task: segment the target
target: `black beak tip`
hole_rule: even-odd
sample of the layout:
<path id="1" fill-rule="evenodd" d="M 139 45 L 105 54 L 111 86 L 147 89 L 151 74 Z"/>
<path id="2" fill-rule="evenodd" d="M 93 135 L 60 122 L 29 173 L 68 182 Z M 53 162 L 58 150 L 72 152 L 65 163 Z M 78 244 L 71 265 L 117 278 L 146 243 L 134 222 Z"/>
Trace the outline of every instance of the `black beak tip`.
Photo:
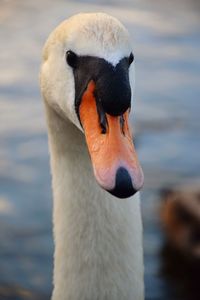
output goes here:
<path id="1" fill-rule="evenodd" d="M 131 178 L 128 172 L 125 168 L 121 167 L 117 170 L 116 177 L 115 185 L 114 189 L 110 190 L 107 191 L 118 198 L 127 198 L 133 195 L 138 191 L 133 187 Z"/>

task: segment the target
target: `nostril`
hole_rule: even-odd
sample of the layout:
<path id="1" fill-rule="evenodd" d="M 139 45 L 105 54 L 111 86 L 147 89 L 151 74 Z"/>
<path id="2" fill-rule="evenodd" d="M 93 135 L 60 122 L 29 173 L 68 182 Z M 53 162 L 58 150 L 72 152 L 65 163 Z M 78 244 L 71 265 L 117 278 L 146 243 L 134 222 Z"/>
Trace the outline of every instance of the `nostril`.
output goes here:
<path id="1" fill-rule="evenodd" d="M 120 117 L 120 124 L 121 130 L 123 135 L 125 135 L 124 127 L 125 119 L 124 121 L 124 117 L 122 114 Z"/>
<path id="2" fill-rule="evenodd" d="M 125 168 L 121 167 L 117 170 L 116 177 L 115 185 L 114 189 L 110 190 L 109 192 L 113 195 L 119 198 L 127 198 L 133 195 L 138 191 L 133 187 L 131 178 L 128 172 Z"/>
<path id="3" fill-rule="evenodd" d="M 101 133 L 104 134 L 107 132 L 107 127 L 108 125 L 106 115 L 104 111 L 102 106 L 101 99 L 99 98 L 97 93 L 95 89 L 94 94 L 96 102 L 96 105 L 99 119 L 99 123 L 101 127 Z"/>

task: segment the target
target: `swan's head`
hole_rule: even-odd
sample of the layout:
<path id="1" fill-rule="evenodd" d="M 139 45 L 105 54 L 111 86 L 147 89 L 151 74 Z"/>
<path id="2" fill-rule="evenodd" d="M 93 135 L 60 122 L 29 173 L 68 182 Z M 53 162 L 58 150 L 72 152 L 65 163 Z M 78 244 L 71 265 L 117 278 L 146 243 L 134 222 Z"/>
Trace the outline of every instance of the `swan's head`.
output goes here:
<path id="1" fill-rule="evenodd" d="M 117 19 L 102 13 L 93 13 L 91 14 L 78 14 L 65 21 L 52 32 L 45 45 L 41 73 L 41 87 L 44 98 L 50 106 L 58 111 L 84 132 L 86 141 L 91 159 L 95 177 L 100 186 L 117 197 L 124 198 L 131 196 L 143 186 L 143 173 L 137 158 L 132 139 L 132 133 L 129 122 L 129 116 L 131 108 L 131 101 L 133 90 L 133 70 L 134 58 L 128 32 Z"/>

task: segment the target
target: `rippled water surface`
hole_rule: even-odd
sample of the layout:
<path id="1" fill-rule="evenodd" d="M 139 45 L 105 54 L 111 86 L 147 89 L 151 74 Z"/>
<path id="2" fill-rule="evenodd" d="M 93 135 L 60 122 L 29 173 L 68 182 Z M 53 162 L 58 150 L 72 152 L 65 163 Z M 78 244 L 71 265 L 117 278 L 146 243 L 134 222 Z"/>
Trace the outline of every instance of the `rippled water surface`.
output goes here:
<path id="1" fill-rule="evenodd" d="M 128 28 L 132 36 L 136 61 L 136 83 L 135 100 L 133 107 L 135 114 L 134 124 L 138 151 L 145 175 L 145 185 L 142 195 L 142 205 L 144 228 L 145 272 L 146 300 L 173 300 L 184 299 L 184 295 L 177 295 L 176 279 L 172 285 L 161 272 L 164 262 L 160 254 L 164 240 L 160 227 L 159 218 L 160 190 L 165 187 L 200 179 L 200 140 L 199 136 L 200 128 L 199 116 L 200 110 L 200 6 L 197 1 L 123 1 L 103 1 L 98 5 L 91 1 L 74 2 L 46 0 L 42 1 L 5 1 L 1 0 L 0 5 L 0 121 L 0 211 L 0 299 L 49 299 L 51 288 L 53 245 L 51 231 L 51 218 L 52 200 L 50 188 L 49 162 L 46 131 L 42 104 L 38 86 L 38 73 L 42 46 L 49 33 L 60 21 L 77 12 L 84 11 L 105 11 L 119 18 Z"/>

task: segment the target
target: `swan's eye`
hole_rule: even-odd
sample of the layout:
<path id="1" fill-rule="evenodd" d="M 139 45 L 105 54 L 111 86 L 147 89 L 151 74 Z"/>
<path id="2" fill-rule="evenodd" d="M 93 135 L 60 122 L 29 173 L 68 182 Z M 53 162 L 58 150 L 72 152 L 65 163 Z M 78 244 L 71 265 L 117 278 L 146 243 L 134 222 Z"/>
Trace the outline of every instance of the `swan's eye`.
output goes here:
<path id="1" fill-rule="evenodd" d="M 77 63 L 77 57 L 78 59 L 77 55 L 72 51 L 70 50 L 66 52 L 66 60 L 69 65 L 74 68 L 76 67 Z"/>
<path id="2" fill-rule="evenodd" d="M 128 60 L 129 64 L 130 66 L 131 64 L 134 60 L 134 56 L 133 53 L 131 53 Z"/>

